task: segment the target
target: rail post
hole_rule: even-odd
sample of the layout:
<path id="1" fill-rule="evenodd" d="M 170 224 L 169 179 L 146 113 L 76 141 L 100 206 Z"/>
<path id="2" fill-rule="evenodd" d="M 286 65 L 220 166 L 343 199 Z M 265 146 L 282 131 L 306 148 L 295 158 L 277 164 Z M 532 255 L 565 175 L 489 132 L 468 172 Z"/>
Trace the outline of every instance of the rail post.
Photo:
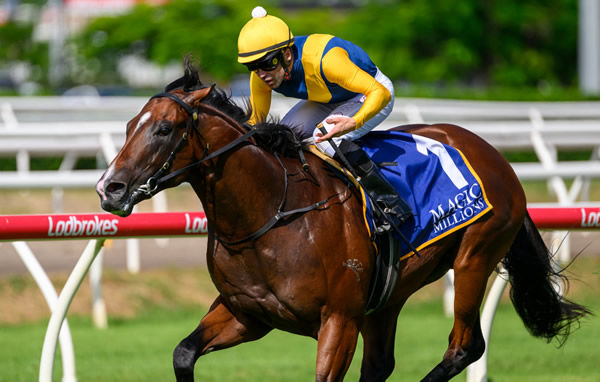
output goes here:
<path id="1" fill-rule="evenodd" d="M 53 310 L 45 337 L 42 352 L 40 363 L 40 367 L 39 382 L 52 382 L 53 370 L 58 334 L 65 318 L 68 309 L 76 292 L 79 288 L 92 263 L 102 248 L 105 238 L 95 239 L 90 241 L 74 268 L 61 292 L 54 310 Z"/>
<path id="2" fill-rule="evenodd" d="M 39 287 L 52 313 L 58 302 L 58 296 L 49 278 L 27 244 L 24 242 L 21 241 L 12 243 L 24 264 L 29 271 Z M 71 333 L 66 318 L 61 325 L 58 337 L 60 343 L 63 369 L 63 377 L 62 382 L 76 382 L 75 360 Z"/>

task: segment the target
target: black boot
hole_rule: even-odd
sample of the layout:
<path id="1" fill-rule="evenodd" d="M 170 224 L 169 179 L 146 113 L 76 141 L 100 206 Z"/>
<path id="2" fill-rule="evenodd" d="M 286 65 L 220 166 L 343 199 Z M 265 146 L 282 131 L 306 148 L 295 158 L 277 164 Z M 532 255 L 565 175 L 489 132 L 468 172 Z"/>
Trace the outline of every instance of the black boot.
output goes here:
<path id="1" fill-rule="evenodd" d="M 343 139 L 339 146 L 341 151 L 360 178 L 362 184 L 371 198 L 393 221 L 397 227 L 404 223 L 413 215 L 413 211 L 406 201 L 400 196 L 396 190 L 383 175 L 377 166 L 357 144 Z"/>

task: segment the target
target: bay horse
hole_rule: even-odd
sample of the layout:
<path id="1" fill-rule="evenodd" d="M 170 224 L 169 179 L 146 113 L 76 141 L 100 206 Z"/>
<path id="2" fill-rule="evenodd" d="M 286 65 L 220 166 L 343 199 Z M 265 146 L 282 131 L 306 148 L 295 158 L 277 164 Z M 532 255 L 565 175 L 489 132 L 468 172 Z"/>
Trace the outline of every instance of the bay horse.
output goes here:
<path id="1" fill-rule="evenodd" d="M 308 152 L 304 157 L 309 170 L 303 168 L 291 130 L 272 121 L 252 127 L 245 124 L 249 115 L 220 88 L 201 84 L 196 68 L 186 62 L 184 76 L 167 87 L 165 92 L 151 98 L 127 125 L 125 144 L 96 185 L 103 210 L 127 217 L 135 204 L 165 189 L 188 181 L 204 207 L 209 229 L 207 267 L 219 294 L 195 330 L 178 344 L 173 353 L 173 365 L 177 382 L 194 381 L 194 365 L 201 355 L 262 338 L 274 328 L 317 339 L 316 381 L 342 381 L 353 357 L 360 332 L 364 341 L 360 381 L 385 381 L 395 367 L 394 346 L 397 317 L 410 295 L 444 275 L 452 267 L 455 275 L 454 323 L 443 359 L 424 377 L 423 381 L 448 381 L 483 354 L 485 345 L 480 326 L 480 308 L 489 277 L 501 261 L 512 283 L 511 299 L 530 334 L 549 340 L 556 338 L 563 344 L 572 326 L 590 311 L 555 292 L 555 282 L 566 277 L 553 269 L 551 256 L 526 209 L 526 198 L 517 176 L 500 153 L 478 136 L 458 126 L 447 124 L 408 126 L 405 131 L 440 141 L 461 150 L 481 179 L 493 208 L 477 221 L 420 250 L 420 256 L 405 257 L 399 264 L 399 280 L 386 305 L 367 315 L 366 305 L 377 254 L 365 226 L 360 192 L 336 176 L 324 162 Z"/>

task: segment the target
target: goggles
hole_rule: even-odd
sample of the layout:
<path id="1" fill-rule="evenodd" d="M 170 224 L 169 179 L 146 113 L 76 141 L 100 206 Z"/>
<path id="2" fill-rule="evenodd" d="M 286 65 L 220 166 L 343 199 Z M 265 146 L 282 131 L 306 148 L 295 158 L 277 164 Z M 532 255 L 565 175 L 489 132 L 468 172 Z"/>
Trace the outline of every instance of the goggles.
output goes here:
<path id="1" fill-rule="evenodd" d="M 274 70 L 278 67 L 282 60 L 282 50 L 277 50 L 269 53 L 262 58 L 258 60 L 245 64 L 250 72 L 260 70 L 264 71 L 270 71 Z"/>

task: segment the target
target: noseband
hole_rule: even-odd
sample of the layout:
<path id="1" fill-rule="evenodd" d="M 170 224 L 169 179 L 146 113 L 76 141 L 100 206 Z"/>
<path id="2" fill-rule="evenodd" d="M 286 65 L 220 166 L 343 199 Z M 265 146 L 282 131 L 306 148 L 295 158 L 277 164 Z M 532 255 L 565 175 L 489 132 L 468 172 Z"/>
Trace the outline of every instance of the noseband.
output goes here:
<path id="1" fill-rule="evenodd" d="M 145 184 L 139 186 L 137 190 L 149 197 L 153 196 L 160 185 L 190 169 L 195 167 L 232 149 L 248 139 L 257 132 L 255 128 L 251 128 L 248 132 L 234 140 L 220 149 L 206 156 L 208 149 L 208 144 L 205 146 L 202 158 L 198 161 L 173 172 L 166 174 L 169 170 L 177 154 L 188 140 L 189 134 L 192 128 L 201 136 L 197 126 L 198 122 L 198 112 L 178 97 L 171 93 L 165 92 L 152 96 L 150 99 L 166 97 L 174 101 L 183 108 L 190 117 L 187 122 L 185 131 L 165 162 L 158 171 L 147 180 Z"/>

